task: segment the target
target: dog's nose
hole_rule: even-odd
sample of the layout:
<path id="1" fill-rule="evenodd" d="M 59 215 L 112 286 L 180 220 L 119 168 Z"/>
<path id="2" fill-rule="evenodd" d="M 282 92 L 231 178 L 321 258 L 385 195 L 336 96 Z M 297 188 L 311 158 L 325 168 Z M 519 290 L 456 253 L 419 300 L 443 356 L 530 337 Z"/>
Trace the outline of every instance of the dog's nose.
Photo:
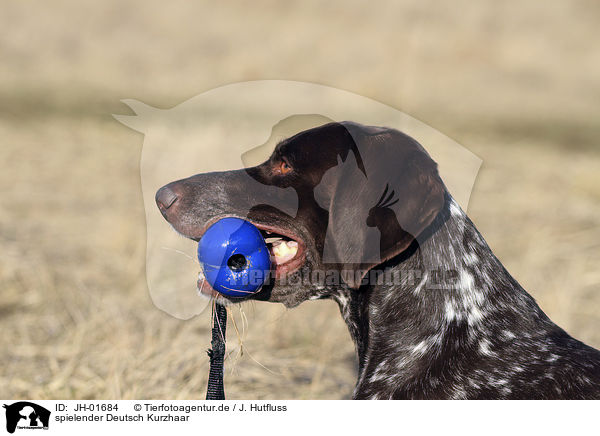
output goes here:
<path id="1" fill-rule="evenodd" d="M 177 200 L 177 196 L 168 186 L 164 186 L 157 191 L 155 199 L 158 206 L 160 210 L 166 210 Z"/>

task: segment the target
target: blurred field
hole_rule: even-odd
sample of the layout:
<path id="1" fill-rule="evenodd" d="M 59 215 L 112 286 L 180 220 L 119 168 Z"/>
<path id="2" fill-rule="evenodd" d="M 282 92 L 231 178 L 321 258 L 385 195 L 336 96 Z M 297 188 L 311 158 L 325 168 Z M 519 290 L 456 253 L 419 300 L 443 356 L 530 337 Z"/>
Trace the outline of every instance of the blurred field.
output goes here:
<path id="1" fill-rule="evenodd" d="M 165 108 L 216 86 L 237 81 L 269 78 L 311 81 L 345 89 L 393 105 L 452 137 L 484 160 L 468 212 L 506 267 L 536 299 L 550 317 L 577 338 L 600 348 L 600 99 L 599 4 L 593 1 L 500 3 L 455 1 L 451 6 L 415 1 L 367 7 L 356 2 L 284 4 L 273 1 L 247 8 L 241 2 L 217 5 L 149 2 L 123 3 L 112 0 L 89 6 L 68 0 L 49 4 L 30 1 L 5 2 L 0 13 L 0 190 L 0 329 L 0 398 L 204 398 L 210 328 L 208 314 L 185 322 L 171 318 L 151 305 L 144 277 L 145 224 L 139 174 L 139 159 L 143 137 L 113 120 L 109 114 L 129 112 L 118 100 L 132 97 Z M 309 302 L 292 311 L 266 303 L 247 303 L 242 308 L 249 320 L 244 339 L 245 354 L 238 356 L 237 337 L 230 323 L 226 386 L 227 398 L 349 398 L 355 379 L 354 349 L 336 306 L 330 302 Z M 232 310 L 241 328 L 239 308 Z"/>

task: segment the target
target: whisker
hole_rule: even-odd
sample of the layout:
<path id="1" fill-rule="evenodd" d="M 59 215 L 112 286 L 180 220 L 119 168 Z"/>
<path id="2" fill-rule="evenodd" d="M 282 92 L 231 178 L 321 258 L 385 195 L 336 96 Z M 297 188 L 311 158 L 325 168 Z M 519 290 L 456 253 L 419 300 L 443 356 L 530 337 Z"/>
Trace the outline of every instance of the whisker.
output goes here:
<path id="1" fill-rule="evenodd" d="M 281 376 L 283 376 L 283 374 L 272 370 L 267 367 L 254 358 L 248 350 L 244 347 L 246 353 L 254 362 L 267 371 L 274 375 Z"/>
<path id="2" fill-rule="evenodd" d="M 180 250 L 175 249 L 170 247 L 164 247 L 164 246 L 160 249 L 168 250 L 181 254 L 190 259 L 196 263 L 198 263 L 197 258 L 194 257 Z"/>
<path id="3" fill-rule="evenodd" d="M 232 374 L 234 373 L 238 359 L 242 355 L 243 345 L 243 339 L 237 326 L 237 324 L 234 317 L 229 308 L 227 308 L 228 315 L 229 315 L 236 333 L 238 341 L 238 350 L 237 354 L 233 360 L 232 364 L 231 373 Z M 228 356 L 228 358 L 231 354 L 231 352 Z"/>

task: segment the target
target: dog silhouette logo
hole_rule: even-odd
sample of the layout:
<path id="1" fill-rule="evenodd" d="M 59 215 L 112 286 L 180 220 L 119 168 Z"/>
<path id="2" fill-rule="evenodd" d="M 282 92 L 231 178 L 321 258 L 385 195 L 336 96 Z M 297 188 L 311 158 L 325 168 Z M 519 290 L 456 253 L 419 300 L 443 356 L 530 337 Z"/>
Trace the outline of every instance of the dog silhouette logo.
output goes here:
<path id="1" fill-rule="evenodd" d="M 235 168 L 235 187 L 225 188 L 225 182 L 212 185 L 213 194 L 229 200 L 225 214 L 245 218 L 265 211 L 287 215 L 290 222 L 296 219 L 300 208 L 317 202 L 319 216 L 325 221 L 314 256 L 321 259 L 324 268 L 351 272 L 357 282 L 360 275 L 419 238 L 428 218 L 427 211 L 435 211 L 441 196 L 435 195 L 433 177 L 420 178 L 429 171 L 413 159 L 414 154 L 426 155 L 418 144 L 426 144 L 432 160 L 440 165 L 440 176 L 457 202 L 466 208 L 482 160 L 465 148 L 431 127 L 391 107 L 349 92 L 311 83 L 274 80 L 264 80 L 231 84 L 210 90 L 168 109 L 155 108 L 135 100 L 123 100 L 132 112 L 113 118 L 144 135 L 140 165 L 141 183 L 146 213 L 146 280 L 153 303 L 162 310 L 180 319 L 187 319 L 203 313 L 209 300 L 198 298 L 195 286 L 199 268 L 194 256 L 198 244 L 178 234 L 167 224 L 155 201 L 156 191 L 170 182 L 197 174 L 217 173 L 227 179 Z M 315 176 L 301 193 L 291 186 L 266 183 L 242 168 L 253 168 L 267 160 L 277 145 L 299 134 L 333 122 L 341 123 L 347 131 L 340 136 L 351 149 L 349 153 L 341 146 L 339 156 L 323 162 L 315 151 L 312 168 Z M 423 199 L 432 199 L 430 204 L 421 205 Z M 228 196 L 225 189 L 234 190 L 234 196 Z M 224 201 L 212 206 L 226 208 Z M 387 185 L 389 191 L 378 204 Z M 342 120 L 358 120 L 360 124 Z"/>
<path id="2" fill-rule="evenodd" d="M 48 429 L 50 416 L 51 412 L 45 408 L 34 403 L 25 401 L 21 401 L 8 405 L 2 405 L 6 410 L 6 428 L 9 433 L 14 433 L 16 429 Z"/>

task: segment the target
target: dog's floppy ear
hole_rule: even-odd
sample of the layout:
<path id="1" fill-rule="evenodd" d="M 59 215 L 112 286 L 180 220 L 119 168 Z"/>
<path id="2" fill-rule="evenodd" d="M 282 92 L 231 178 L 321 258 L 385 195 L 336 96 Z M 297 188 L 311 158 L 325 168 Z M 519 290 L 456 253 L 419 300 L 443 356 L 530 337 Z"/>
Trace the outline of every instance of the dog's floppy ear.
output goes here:
<path id="1" fill-rule="evenodd" d="M 354 141 L 345 161 L 338 159 L 338 166 L 331 168 L 322 179 L 330 187 L 329 220 L 323 255 L 323 263 L 335 264 L 341 271 L 343 280 L 352 288 L 359 288 L 367 272 L 377 265 L 398 255 L 408 248 L 431 223 L 443 207 L 445 195 L 445 188 L 438 174 L 437 165 L 415 140 L 393 129 L 373 128 L 350 123 L 343 123 Z M 358 166 L 356 161 L 362 161 L 362 166 Z"/>

